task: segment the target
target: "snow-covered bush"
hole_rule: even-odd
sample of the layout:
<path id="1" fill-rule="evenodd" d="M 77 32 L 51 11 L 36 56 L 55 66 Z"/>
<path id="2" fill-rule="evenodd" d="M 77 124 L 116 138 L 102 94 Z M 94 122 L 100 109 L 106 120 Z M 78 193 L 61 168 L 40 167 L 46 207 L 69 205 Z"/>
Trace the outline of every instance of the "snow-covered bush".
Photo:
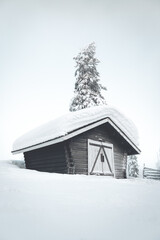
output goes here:
<path id="1" fill-rule="evenodd" d="M 137 157 L 136 155 L 132 155 L 128 156 L 128 176 L 131 177 L 138 177 L 139 173 L 139 168 L 138 164 Z"/>

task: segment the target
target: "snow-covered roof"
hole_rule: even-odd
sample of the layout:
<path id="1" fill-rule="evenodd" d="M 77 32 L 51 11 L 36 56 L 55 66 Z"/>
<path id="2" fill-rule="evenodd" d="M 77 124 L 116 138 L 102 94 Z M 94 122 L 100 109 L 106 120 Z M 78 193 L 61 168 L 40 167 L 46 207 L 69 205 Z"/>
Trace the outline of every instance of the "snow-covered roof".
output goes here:
<path id="1" fill-rule="evenodd" d="M 14 142 L 13 147 L 12 153 L 26 152 L 31 150 L 61 142 L 73 137 L 79 134 L 102 124 L 108 122 L 128 141 L 137 152 L 140 152 L 138 145 L 138 135 L 137 130 L 135 126 L 132 121 L 127 118 L 121 113 L 116 109 L 107 105 L 97 106 L 81 110 L 74 112 L 69 112 L 69 113 L 51 121 L 41 126 L 36 128 L 25 134 L 19 138 Z"/>

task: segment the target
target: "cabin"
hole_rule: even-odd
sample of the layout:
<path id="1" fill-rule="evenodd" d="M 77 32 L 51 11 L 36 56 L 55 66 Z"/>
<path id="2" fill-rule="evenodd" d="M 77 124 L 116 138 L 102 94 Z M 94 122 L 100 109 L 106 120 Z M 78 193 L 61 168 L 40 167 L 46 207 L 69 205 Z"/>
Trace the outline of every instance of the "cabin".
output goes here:
<path id="1" fill-rule="evenodd" d="M 24 154 L 26 168 L 46 172 L 68 174 L 102 175 L 118 178 L 126 178 L 127 156 L 140 153 L 140 150 L 138 146 L 138 136 L 136 128 L 132 121 L 125 117 L 121 112 L 114 108 L 107 105 L 103 106 L 97 106 L 69 113 L 63 116 L 53 120 L 25 134 L 14 142 L 12 152 L 13 154 L 22 153 Z"/>

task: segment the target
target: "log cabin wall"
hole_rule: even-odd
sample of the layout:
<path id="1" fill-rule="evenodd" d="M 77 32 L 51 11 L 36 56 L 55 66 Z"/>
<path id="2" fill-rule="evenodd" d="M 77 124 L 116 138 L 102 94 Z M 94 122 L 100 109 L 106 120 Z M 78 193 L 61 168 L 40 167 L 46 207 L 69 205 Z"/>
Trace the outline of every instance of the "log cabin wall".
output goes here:
<path id="1" fill-rule="evenodd" d="M 67 166 L 66 157 L 65 152 L 64 143 L 60 143 L 53 145 L 38 149 L 27 152 L 24 153 L 24 156 L 27 170 L 28 169 L 32 169 L 45 172 L 65 173 L 68 173 Z"/>
<path id="2" fill-rule="evenodd" d="M 110 124 L 104 124 L 100 126 L 81 134 L 74 137 L 64 142 L 34 150 L 24 153 L 26 168 L 46 172 L 64 173 L 77 174 L 88 174 L 88 139 L 105 142 L 112 143 L 113 145 L 114 156 L 115 176 L 117 178 L 126 178 L 126 166 L 127 156 L 128 146 L 124 139 L 120 135 L 118 132 L 113 129 Z"/>
<path id="3" fill-rule="evenodd" d="M 70 147 L 70 158 L 68 158 L 68 162 L 69 161 L 71 160 L 74 165 L 74 172 L 78 174 L 88 174 L 88 139 L 105 142 L 112 143 L 113 145 L 114 155 L 115 177 L 118 178 L 125 178 L 126 176 L 126 172 L 127 154 L 125 148 L 127 148 L 127 144 L 126 144 L 121 136 L 108 124 L 105 124 L 98 127 L 81 134 L 75 137 L 70 140 L 68 140 L 68 144 Z"/>

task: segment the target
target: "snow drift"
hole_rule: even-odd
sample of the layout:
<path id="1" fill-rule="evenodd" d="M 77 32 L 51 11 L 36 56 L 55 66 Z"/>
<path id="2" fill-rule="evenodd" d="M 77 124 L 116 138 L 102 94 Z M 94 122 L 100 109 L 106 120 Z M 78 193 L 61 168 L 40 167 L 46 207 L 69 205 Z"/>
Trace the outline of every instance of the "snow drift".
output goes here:
<path id="1" fill-rule="evenodd" d="M 0 240 L 7 240 L 62 240 L 115 240 L 119 239 L 128 240 L 160 240 L 160 181 L 138 179 L 124 180 L 120 180 L 103 177 L 76 175 L 66 175 L 51 173 L 43 173 L 31 170 L 28 170 L 16 167 L 16 162 L 4 162 L 0 161 Z"/>

